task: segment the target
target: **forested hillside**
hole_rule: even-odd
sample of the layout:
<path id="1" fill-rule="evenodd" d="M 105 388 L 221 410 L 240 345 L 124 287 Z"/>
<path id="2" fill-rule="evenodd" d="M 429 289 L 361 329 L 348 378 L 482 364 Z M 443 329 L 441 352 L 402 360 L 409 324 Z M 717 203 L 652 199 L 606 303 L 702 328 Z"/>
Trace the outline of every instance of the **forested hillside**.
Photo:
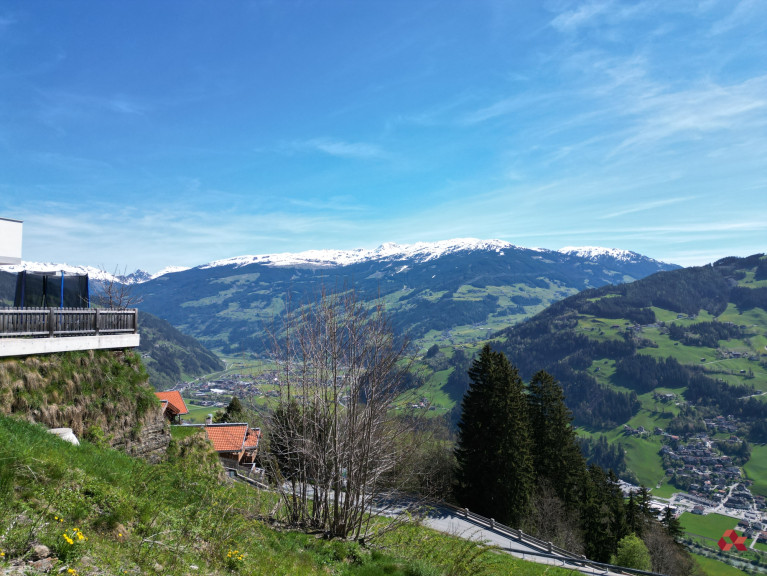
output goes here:
<path id="1" fill-rule="evenodd" d="M 161 390 L 169 388 L 182 379 L 199 376 L 221 370 L 225 367 L 219 358 L 200 344 L 195 338 L 182 333 L 164 320 L 146 312 L 140 312 L 139 317 L 139 330 L 141 337 L 139 349 L 150 378 L 150 382 L 156 389 Z"/>
<path id="2" fill-rule="evenodd" d="M 610 428 L 631 418 L 641 407 L 637 396 L 661 387 L 684 388 L 684 399 L 693 404 L 713 407 L 725 414 L 739 415 L 752 420 L 767 416 L 767 405 L 758 398 L 738 399 L 766 389 L 764 336 L 766 331 L 767 288 L 765 259 L 759 254 L 745 259 L 728 258 L 707 266 L 660 273 L 633 283 L 588 290 L 555 304 L 532 319 L 499 333 L 501 347 L 527 379 L 538 369 L 547 369 L 562 382 L 577 423 L 600 428 Z"/>

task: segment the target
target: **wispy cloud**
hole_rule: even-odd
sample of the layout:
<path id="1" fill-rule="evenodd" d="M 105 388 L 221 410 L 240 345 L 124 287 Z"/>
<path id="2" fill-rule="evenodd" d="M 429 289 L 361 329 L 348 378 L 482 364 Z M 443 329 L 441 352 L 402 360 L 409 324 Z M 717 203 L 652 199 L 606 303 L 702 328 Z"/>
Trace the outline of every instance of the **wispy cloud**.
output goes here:
<path id="1" fill-rule="evenodd" d="M 724 18 L 718 21 L 711 27 L 711 35 L 719 35 L 728 32 L 737 27 L 752 21 L 761 19 L 762 23 L 767 15 L 767 7 L 763 1 L 759 0 L 740 0 L 731 12 Z"/>
<path id="2" fill-rule="evenodd" d="M 629 102 L 627 113 L 634 116 L 636 120 L 632 135 L 620 142 L 619 150 L 681 137 L 694 138 L 701 134 L 719 131 L 749 130 L 764 125 L 767 120 L 767 75 L 747 80 L 739 84 L 727 85 L 709 83 L 689 90 L 648 95 Z"/>
<path id="3" fill-rule="evenodd" d="M 314 138 L 301 141 L 294 141 L 287 144 L 283 148 L 293 151 L 304 150 L 311 150 L 337 157 L 363 159 L 379 159 L 386 156 L 385 151 L 379 146 L 374 144 L 362 142 L 352 142 L 328 138 Z"/>
<path id="4" fill-rule="evenodd" d="M 552 20 L 551 25 L 555 28 L 561 31 L 572 31 L 580 27 L 593 21 L 599 15 L 605 12 L 611 4 L 608 2 L 590 2 L 579 5 L 575 10 L 568 10 L 560 13 Z"/>
<path id="5" fill-rule="evenodd" d="M 636 204 L 617 211 L 616 211 L 597 217 L 601 219 L 609 219 L 630 214 L 651 210 L 670 205 L 695 199 L 691 196 L 686 197 L 670 198 L 661 200 L 645 202 L 641 204 Z"/>
<path id="6" fill-rule="evenodd" d="M 139 116 L 144 115 L 149 111 L 149 107 L 136 99 L 123 95 L 102 96 L 98 95 L 59 91 L 39 91 L 40 103 L 39 116 L 45 122 L 54 126 L 58 126 L 62 123 L 107 114 Z"/>

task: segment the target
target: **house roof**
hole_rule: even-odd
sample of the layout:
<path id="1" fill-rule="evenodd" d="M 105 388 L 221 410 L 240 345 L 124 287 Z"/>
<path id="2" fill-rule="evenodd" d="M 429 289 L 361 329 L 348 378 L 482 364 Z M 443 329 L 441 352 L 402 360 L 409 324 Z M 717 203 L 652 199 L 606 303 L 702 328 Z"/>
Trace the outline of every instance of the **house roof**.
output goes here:
<path id="1" fill-rule="evenodd" d="M 184 415 L 189 413 L 184 401 L 179 391 L 154 392 L 155 394 L 164 404 L 167 403 L 165 410 L 170 410 L 175 415 Z"/>
<path id="2" fill-rule="evenodd" d="M 220 452 L 241 452 L 245 447 L 245 441 L 249 431 L 248 423 L 223 423 L 221 424 L 208 424 L 204 426 L 207 435 L 213 445 L 215 451 Z"/>
<path id="3" fill-rule="evenodd" d="M 246 449 L 253 449 L 258 448 L 259 442 L 261 435 L 261 430 L 258 428 L 250 428 L 247 433 L 245 440 L 244 447 Z"/>

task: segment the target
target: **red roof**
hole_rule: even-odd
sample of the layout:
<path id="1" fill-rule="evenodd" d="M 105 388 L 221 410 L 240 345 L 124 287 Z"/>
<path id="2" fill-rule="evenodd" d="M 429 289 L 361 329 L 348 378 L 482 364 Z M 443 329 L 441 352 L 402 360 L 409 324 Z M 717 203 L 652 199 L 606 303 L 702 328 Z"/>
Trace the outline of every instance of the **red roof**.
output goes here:
<path id="1" fill-rule="evenodd" d="M 253 449 L 258 448 L 261 432 L 260 428 L 249 428 L 245 441 L 244 448 L 249 449 Z"/>
<path id="2" fill-rule="evenodd" d="M 167 402 L 169 408 L 173 414 L 182 415 L 188 414 L 189 412 L 179 391 L 168 391 L 164 392 L 155 392 L 155 394 L 163 403 Z"/>
<path id="3" fill-rule="evenodd" d="M 218 452 L 239 452 L 244 449 L 246 436 L 249 431 L 247 423 L 223 423 L 205 425 L 205 430 L 214 448 Z"/>

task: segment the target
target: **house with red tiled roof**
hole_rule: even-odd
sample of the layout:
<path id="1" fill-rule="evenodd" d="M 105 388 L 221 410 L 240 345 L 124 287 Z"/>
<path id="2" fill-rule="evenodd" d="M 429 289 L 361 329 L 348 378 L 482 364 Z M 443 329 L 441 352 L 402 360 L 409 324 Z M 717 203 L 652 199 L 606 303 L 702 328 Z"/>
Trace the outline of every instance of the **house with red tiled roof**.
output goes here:
<path id="1" fill-rule="evenodd" d="M 254 463 L 257 455 L 261 434 L 260 428 L 250 428 L 247 423 L 220 423 L 218 424 L 205 424 L 204 429 L 215 450 L 224 464 L 230 464 L 249 465 Z"/>
<path id="2" fill-rule="evenodd" d="M 165 392 L 155 392 L 155 394 L 162 403 L 164 415 L 168 418 L 171 423 L 178 423 L 180 419 L 180 416 L 188 414 L 189 412 L 179 391 L 167 391 Z"/>

